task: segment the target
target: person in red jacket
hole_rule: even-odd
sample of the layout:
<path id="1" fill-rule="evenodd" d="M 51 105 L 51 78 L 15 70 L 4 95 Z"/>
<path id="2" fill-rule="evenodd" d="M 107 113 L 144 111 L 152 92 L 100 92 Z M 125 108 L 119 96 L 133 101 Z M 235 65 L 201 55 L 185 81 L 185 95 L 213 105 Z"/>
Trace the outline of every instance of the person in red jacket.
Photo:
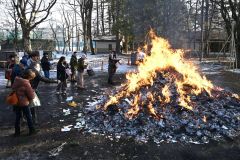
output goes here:
<path id="1" fill-rule="evenodd" d="M 15 132 L 14 136 L 19 136 L 20 134 L 20 123 L 21 113 L 23 112 L 27 120 L 27 122 L 29 129 L 29 135 L 33 134 L 36 132 L 34 127 L 33 124 L 32 118 L 29 106 L 30 102 L 31 101 L 33 100 L 35 96 L 34 91 L 31 86 L 30 81 L 31 80 L 35 77 L 35 73 L 30 69 L 23 71 L 22 79 L 21 77 L 16 77 L 14 82 L 12 86 L 12 89 L 17 92 L 16 93 L 18 98 L 18 103 L 15 107 L 16 118 L 15 125 Z"/>

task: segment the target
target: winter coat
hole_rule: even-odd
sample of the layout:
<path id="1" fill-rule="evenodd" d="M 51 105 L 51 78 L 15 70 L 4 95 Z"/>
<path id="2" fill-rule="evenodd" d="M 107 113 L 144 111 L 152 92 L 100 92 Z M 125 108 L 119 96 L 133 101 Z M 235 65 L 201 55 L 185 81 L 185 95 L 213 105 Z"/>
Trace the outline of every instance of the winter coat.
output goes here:
<path id="1" fill-rule="evenodd" d="M 87 64 L 85 64 L 85 60 L 83 58 L 79 58 L 78 61 L 78 72 L 84 73 L 83 72 L 85 71 L 83 70 L 87 68 Z"/>
<path id="2" fill-rule="evenodd" d="M 33 89 L 36 90 L 38 86 L 40 81 L 47 83 L 56 83 L 56 81 L 49 79 L 43 76 L 42 75 L 39 70 L 38 70 L 34 67 L 34 63 L 35 63 L 37 62 L 33 62 L 29 67 L 28 69 L 32 69 L 35 73 L 36 77 L 32 80 L 30 82 Z"/>
<path id="3" fill-rule="evenodd" d="M 117 65 L 116 65 L 119 60 L 115 59 L 113 59 L 109 58 L 108 71 L 109 74 L 115 74 L 117 67 Z"/>
<path id="4" fill-rule="evenodd" d="M 21 63 L 25 66 L 23 67 L 28 67 L 28 59 L 29 59 L 27 55 L 24 55 L 20 61 L 20 63 Z"/>
<path id="5" fill-rule="evenodd" d="M 78 61 L 76 56 L 72 55 L 71 59 L 70 60 L 70 64 L 71 70 L 75 71 L 76 69 L 77 71 L 78 65 Z"/>
<path id="6" fill-rule="evenodd" d="M 18 98 L 18 105 L 16 106 L 28 106 L 31 100 L 33 100 L 35 96 L 34 91 L 32 88 L 30 83 L 29 80 L 24 79 L 19 77 L 16 77 L 14 82 L 12 86 L 12 89 L 17 92 L 16 93 Z"/>
<path id="7" fill-rule="evenodd" d="M 50 69 L 51 64 L 50 63 L 47 57 L 45 56 L 43 56 L 41 60 L 41 64 L 43 71 L 49 71 Z"/>
<path id="8" fill-rule="evenodd" d="M 11 82 L 13 85 L 15 78 L 18 77 L 16 76 L 21 77 L 22 74 L 24 70 L 19 64 L 15 64 L 12 70 L 11 78 Z"/>
<path id="9" fill-rule="evenodd" d="M 66 66 L 61 63 L 58 63 L 57 66 L 57 79 L 61 81 L 65 81 L 68 77 L 67 73 L 66 72 Z"/>
<path id="10" fill-rule="evenodd" d="M 12 71 L 14 66 L 14 63 L 10 62 L 8 62 L 7 65 L 7 69 L 5 71 L 5 78 L 9 80 L 11 80 Z"/>

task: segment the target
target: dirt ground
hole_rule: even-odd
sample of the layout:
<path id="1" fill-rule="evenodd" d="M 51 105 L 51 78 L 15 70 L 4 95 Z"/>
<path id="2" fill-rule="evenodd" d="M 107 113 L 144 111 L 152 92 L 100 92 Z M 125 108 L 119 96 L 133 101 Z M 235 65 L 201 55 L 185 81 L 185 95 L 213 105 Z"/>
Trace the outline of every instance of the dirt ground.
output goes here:
<path id="1" fill-rule="evenodd" d="M 15 116 L 11 107 L 4 104 L 5 96 L 9 93 L 9 89 L 5 88 L 4 84 L 0 84 L 0 138 L 0 159 L 9 160 L 15 159 L 24 160 L 34 160 L 57 159 L 61 160 L 96 159 L 118 160 L 119 159 L 138 159 L 151 160 L 155 159 L 188 160 L 216 160 L 240 160 L 240 137 L 236 137 L 236 139 L 223 142 L 210 142 L 209 144 L 201 145 L 174 143 L 173 144 L 161 143 L 159 147 L 154 142 L 149 142 L 145 144 L 141 144 L 137 143 L 131 139 L 110 140 L 103 136 L 95 135 L 85 134 L 80 130 L 75 129 L 68 132 L 61 132 L 61 128 L 65 125 L 68 125 L 74 123 L 78 113 L 88 100 L 88 98 L 90 102 L 92 97 L 103 94 L 105 89 L 113 89 L 113 86 L 111 86 L 106 83 L 107 77 L 106 73 L 99 73 L 92 77 L 86 76 L 86 90 L 79 91 L 69 84 L 67 96 L 74 96 L 74 100 L 81 104 L 79 107 L 73 108 L 67 106 L 65 102 L 66 97 L 62 96 L 58 96 L 55 94 L 56 84 L 46 84 L 42 83 L 39 88 L 40 98 L 42 101 L 42 107 L 38 108 L 39 124 L 37 127 L 40 130 L 38 134 L 31 136 L 27 136 L 28 131 L 26 127 L 22 127 L 22 132 L 20 137 L 13 137 L 14 129 L 14 120 Z M 213 75 L 208 77 L 222 87 L 226 87 L 240 94 L 239 76 L 233 76 L 234 78 L 225 73 L 217 76 Z M 65 144 L 59 154 L 51 158 L 49 151 L 52 151 L 63 144 Z M 124 75 L 116 75 L 115 79 L 118 86 L 125 80 Z M 71 116 L 64 116 L 62 109 L 71 108 Z M 226 81 L 221 77 L 227 77 Z"/>

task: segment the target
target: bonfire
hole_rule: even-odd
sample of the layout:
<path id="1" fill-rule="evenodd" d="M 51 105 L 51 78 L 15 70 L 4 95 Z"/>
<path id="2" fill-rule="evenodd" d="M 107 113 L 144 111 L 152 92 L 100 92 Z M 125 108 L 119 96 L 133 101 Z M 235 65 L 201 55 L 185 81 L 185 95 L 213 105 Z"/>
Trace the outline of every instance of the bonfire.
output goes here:
<path id="1" fill-rule="evenodd" d="M 94 131 L 103 134 L 108 134 L 118 136 L 129 136 L 145 142 L 150 138 L 157 142 L 166 141 L 171 142 L 175 142 L 179 141 L 187 143 L 208 143 L 210 138 L 216 140 L 225 139 L 222 137 L 233 138 L 239 135 L 240 129 L 240 100 L 238 96 L 213 85 L 204 75 L 200 74 L 198 67 L 189 61 L 184 59 L 183 50 L 176 50 L 172 49 L 168 41 L 162 38 L 158 37 L 151 30 L 150 35 L 152 39 L 152 43 L 151 53 L 144 59 L 143 63 L 139 64 L 138 71 L 134 73 L 129 73 L 126 75 L 127 81 L 117 90 L 113 91 L 112 96 L 102 98 L 94 111 L 90 111 L 86 108 L 86 115 L 89 115 L 86 119 L 87 125 L 86 130 L 90 132 Z"/>
<path id="2" fill-rule="evenodd" d="M 119 103 L 119 100 L 123 98 L 134 97 L 134 99 L 130 104 L 130 108 L 127 114 L 127 117 L 131 118 L 139 113 L 143 106 L 146 106 L 151 114 L 156 117 L 159 117 L 159 115 L 155 110 L 153 106 L 157 107 L 161 107 L 174 101 L 178 101 L 179 106 L 183 107 L 189 110 L 193 110 L 193 104 L 191 100 L 191 96 L 196 96 L 204 92 L 208 93 L 209 96 L 212 96 L 211 92 L 214 87 L 212 83 L 206 79 L 206 77 L 200 75 L 196 66 L 188 61 L 184 60 L 183 55 L 184 54 L 183 50 L 173 50 L 167 40 L 156 36 L 153 31 L 150 31 L 150 35 L 152 39 L 152 43 L 153 45 L 150 56 L 145 59 L 143 63 L 140 64 L 137 73 L 128 73 L 126 77 L 127 77 L 127 82 L 123 86 L 120 92 L 116 95 L 111 97 L 109 101 L 103 106 L 105 110 L 111 105 Z M 169 81 L 168 83 L 157 86 L 160 87 L 155 90 L 149 89 L 156 86 L 156 80 L 160 75 L 162 79 Z M 173 97 L 170 87 L 174 87 L 179 97 Z M 143 95 L 140 90 L 143 88 L 148 88 L 149 92 L 145 93 L 148 95 Z M 161 105 L 156 106 L 154 105 L 156 102 Z M 141 98 L 145 96 L 148 98 Z"/>

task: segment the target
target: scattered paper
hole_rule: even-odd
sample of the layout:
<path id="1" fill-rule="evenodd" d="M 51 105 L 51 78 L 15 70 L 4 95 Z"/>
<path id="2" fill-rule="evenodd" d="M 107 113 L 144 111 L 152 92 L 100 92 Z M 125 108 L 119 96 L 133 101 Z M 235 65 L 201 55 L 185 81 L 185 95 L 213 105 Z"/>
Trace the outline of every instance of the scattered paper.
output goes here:
<path id="1" fill-rule="evenodd" d="M 65 142 L 63 143 L 58 147 L 53 149 L 54 150 L 49 151 L 50 155 L 49 154 L 50 157 L 54 157 L 58 155 L 59 155 L 59 154 L 63 149 L 64 145 L 68 144 Z"/>
<path id="2" fill-rule="evenodd" d="M 70 115 L 71 114 L 70 109 L 63 109 L 64 116 Z"/>
<path id="3" fill-rule="evenodd" d="M 71 130 L 71 127 L 74 125 L 67 125 L 69 126 L 65 126 L 62 128 L 61 129 L 62 132 L 67 132 Z"/>
<path id="4" fill-rule="evenodd" d="M 77 103 L 73 101 L 72 101 L 67 104 L 72 107 L 77 107 Z"/>
<path id="5" fill-rule="evenodd" d="M 73 100 L 73 96 L 69 96 L 71 97 L 67 97 L 66 101 L 68 102 Z"/>

